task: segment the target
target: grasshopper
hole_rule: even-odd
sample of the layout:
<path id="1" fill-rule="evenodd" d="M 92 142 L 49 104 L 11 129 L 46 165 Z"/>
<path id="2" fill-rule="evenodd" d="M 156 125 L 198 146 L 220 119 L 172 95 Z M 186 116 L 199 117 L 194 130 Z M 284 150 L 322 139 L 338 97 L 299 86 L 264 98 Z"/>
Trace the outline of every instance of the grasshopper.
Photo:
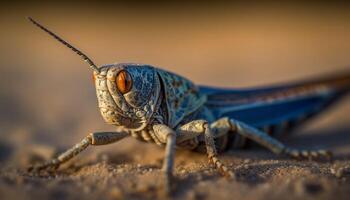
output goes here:
<path id="1" fill-rule="evenodd" d="M 343 96 L 350 91 L 350 73 L 337 76 L 292 84 L 243 90 L 198 86 L 182 76 L 145 64 L 123 63 L 96 66 L 92 60 L 79 50 L 31 18 L 28 18 L 32 23 L 78 54 L 92 68 L 99 110 L 105 122 L 119 128 L 117 132 L 94 132 L 89 134 L 73 147 L 52 160 L 32 167 L 31 170 L 55 169 L 90 146 L 106 145 L 119 141 L 126 137 L 131 136 L 144 142 L 150 142 L 165 147 L 165 153 L 162 172 L 166 186 L 170 184 L 173 173 L 175 150 L 179 148 L 202 152 L 206 153 L 210 161 L 224 176 L 233 177 L 234 173 L 227 168 L 223 162 L 219 159 L 218 154 L 232 148 L 244 148 L 251 140 L 276 154 L 289 156 L 296 159 L 303 158 L 313 159 L 330 158 L 331 152 L 324 150 L 301 150 L 284 145 L 277 138 L 291 131 L 323 111 Z"/>

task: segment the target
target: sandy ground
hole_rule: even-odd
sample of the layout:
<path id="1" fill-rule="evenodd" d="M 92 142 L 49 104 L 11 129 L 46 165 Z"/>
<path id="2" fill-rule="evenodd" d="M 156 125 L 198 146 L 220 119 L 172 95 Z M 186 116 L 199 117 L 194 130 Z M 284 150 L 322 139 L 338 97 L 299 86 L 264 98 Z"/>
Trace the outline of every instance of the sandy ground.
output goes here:
<path id="1" fill-rule="evenodd" d="M 226 6 L 205 8 L 194 11 L 177 9 L 171 10 L 153 9 L 149 7 L 135 11 L 134 7 L 101 7 L 85 4 L 74 5 L 51 5 L 41 4 L 1 6 L 0 58 L 0 199 L 153 199 L 159 197 L 159 178 L 164 150 L 153 145 L 140 143 L 130 138 L 108 146 L 92 147 L 54 173 L 31 174 L 24 171 L 30 164 L 49 159 L 56 153 L 68 148 L 92 131 L 106 131 L 114 128 L 104 124 L 96 106 L 96 99 L 89 69 L 78 57 L 27 22 L 24 16 L 32 16 L 57 32 L 92 57 L 97 64 L 129 61 L 153 64 L 185 76 L 198 83 L 226 87 L 243 87 L 291 81 L 349 69 L 350 35 L 349 11 L 311 6 L 314 10 L 301 7 L 275 8 L 247 6 L 235 7 Z M 330 110 L 282 141 L 291 146 L 311 149 L 326 148 L 335 152 L 334 162 L 296 161 L 276 156 L 264 149 L 257 147 L 249 149 L 230 151 L 220 156 L 236 175 L 236 180 L 225 180 L 207 162 L 206 155 L 178 150 L 176 158 L 174 199 L 350 199 L 350 97 L 348 96 Z"/>
<path id="2" fill-rule="evenodd" d="M 63 166 L 56 172 L 36 174 L 27 173 L 23 170 L 31 163 L 46 159 L 52 155 L 55 149 L 49 146 L 29 146 L 22 148 L 22 152 L 17 152 L 9 146 L 1 144 L 2 160 L 11 159 L 17 167 L 2 168 L 0 176 L 0 199 L 75 199 L 85 198 L 94 199 L 146 199 L 163 198 L 160 187 L 160 172 L 163 150 L 151 144 L 141 144 L 131 139 L 127 139 L 121 145 L 115 144 L 106 149 L 94 151 L 93 147 L 74 160 Z M 334 162 L 295 161 L 272 155 L 271 153 L 259 148 L 254 148 L 246 150 L 236 150 L 225 153 L 222 158 L 235 173 L 236 177 L 234 180 L 227 180 L 219 175 L 217 171 L 207 164 L 206 156 L 197 153 L 182 151 L 178 151 L 177 155 L 175 175 L 176 175 L 174 192 L 172 198 L 177 199 L 302 199 L 331 199 L 335 196 L 339 199 L 348 199 L 350 192 L 350 166 L 349 157 L 341 154 L 336 155 Z M 345 153 L 349 153 L 349 147 L 350 136 L 342 129 L 337 132 L 329 134 L 325 133 L 306 136 L 294 137 L 286 143 L 295 146 L 305 146 L 296 144 L 300 141 L 304 144 L 311 142 L 336 149 L 345 144 L 336 141 L 347 140 Z M 6 158 L 10 151 L 13 157 Z"/>

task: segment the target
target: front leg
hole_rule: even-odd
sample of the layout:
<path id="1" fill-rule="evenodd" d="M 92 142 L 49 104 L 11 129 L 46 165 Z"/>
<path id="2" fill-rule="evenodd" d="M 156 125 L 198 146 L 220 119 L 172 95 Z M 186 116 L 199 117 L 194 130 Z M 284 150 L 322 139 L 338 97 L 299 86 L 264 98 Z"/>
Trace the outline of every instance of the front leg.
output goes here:
<path id="1" fill-rule="evenodd" d="M 29 167 L 28 171 L 38 171 L 46 169 L 56 169 L 62 164 L 66 162 L 74 157 L 91 145 L 103 145 L 113 143 L 118 141 L 122 139 L 128 135 L 128 133 L 126 132 L 94 132 L 96 133 L 92 133 L 87 136 L 80 142 L 75 145 L 74 146 L 58 156 L 58 157 L 51 160 L 47 162 L 37 165 Z"/>
<path id="2" fill-rule="evenodd" d="M 174 159 L 175 155 L 176 134 L 174 130 L 167 126 L 163 124 L 158 124 L 153 126 L 153 130 L 160 142 L 165 143 L 166 143 L 165 155 L 162 169 L 164 178 L 164 188 L 167 193 L 170 193 L 171 189 L 171 181 L 173 174 Z"/>

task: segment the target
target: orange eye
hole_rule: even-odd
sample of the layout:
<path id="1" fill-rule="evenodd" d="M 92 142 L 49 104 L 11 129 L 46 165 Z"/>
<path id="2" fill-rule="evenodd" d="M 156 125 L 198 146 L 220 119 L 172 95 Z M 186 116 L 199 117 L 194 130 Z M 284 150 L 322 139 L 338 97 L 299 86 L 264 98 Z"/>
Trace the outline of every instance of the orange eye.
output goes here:
<path id="1" fill-rule="evenodd" d="M 132 87 L 132 79 L 130 75 L 127 71 L 123 70 L 117 74 L 116 82 L 118 90 L 123 94 L 124 94 L 130 91 Z"/>
<path id="2" fill-rule="evenodd" d="M 95 84 L 96 78 L 94 72 L 92 75 L 93 84 Z"/>

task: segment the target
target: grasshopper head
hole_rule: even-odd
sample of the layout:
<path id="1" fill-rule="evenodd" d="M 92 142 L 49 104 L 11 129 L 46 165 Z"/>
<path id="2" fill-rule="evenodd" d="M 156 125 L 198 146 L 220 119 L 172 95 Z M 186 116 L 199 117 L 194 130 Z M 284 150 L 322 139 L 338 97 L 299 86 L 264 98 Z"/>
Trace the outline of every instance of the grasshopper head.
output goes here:
<path id="1" fill-rule="evenodd" d="M 144 65 L 125 63 L 118 64 L 106 65 L 99 68 L 99 72 L 94 72 L 93 76 L 95 85 L 99 108 L 104 119 L 107 123 L 125 127 L 129 129 L 140 130 L 144 128 L 148 123 L 151 117 L 157 108 L 160 90 L 160 81 L 153 67 Z"/>
<path id="2" fill-rule="evenodd" d="M 43 26 L 28 16 L 28 18 L 31 22 L 80 56 L 84 61 L 88 63 L 90 67 L 94 72 L 94 79 L 100 112 L 107 123 L 122 126 L 128 129 L 139 130 L 143 129 L 148 123 L 153 114 L 157 108 L 160 90 L 160 81 L 154 68 L 150 66 L 134 64 L 118 64 L 106 65 L 99 68 L 94 63 L 89 57 L 54 33 Z"/>

